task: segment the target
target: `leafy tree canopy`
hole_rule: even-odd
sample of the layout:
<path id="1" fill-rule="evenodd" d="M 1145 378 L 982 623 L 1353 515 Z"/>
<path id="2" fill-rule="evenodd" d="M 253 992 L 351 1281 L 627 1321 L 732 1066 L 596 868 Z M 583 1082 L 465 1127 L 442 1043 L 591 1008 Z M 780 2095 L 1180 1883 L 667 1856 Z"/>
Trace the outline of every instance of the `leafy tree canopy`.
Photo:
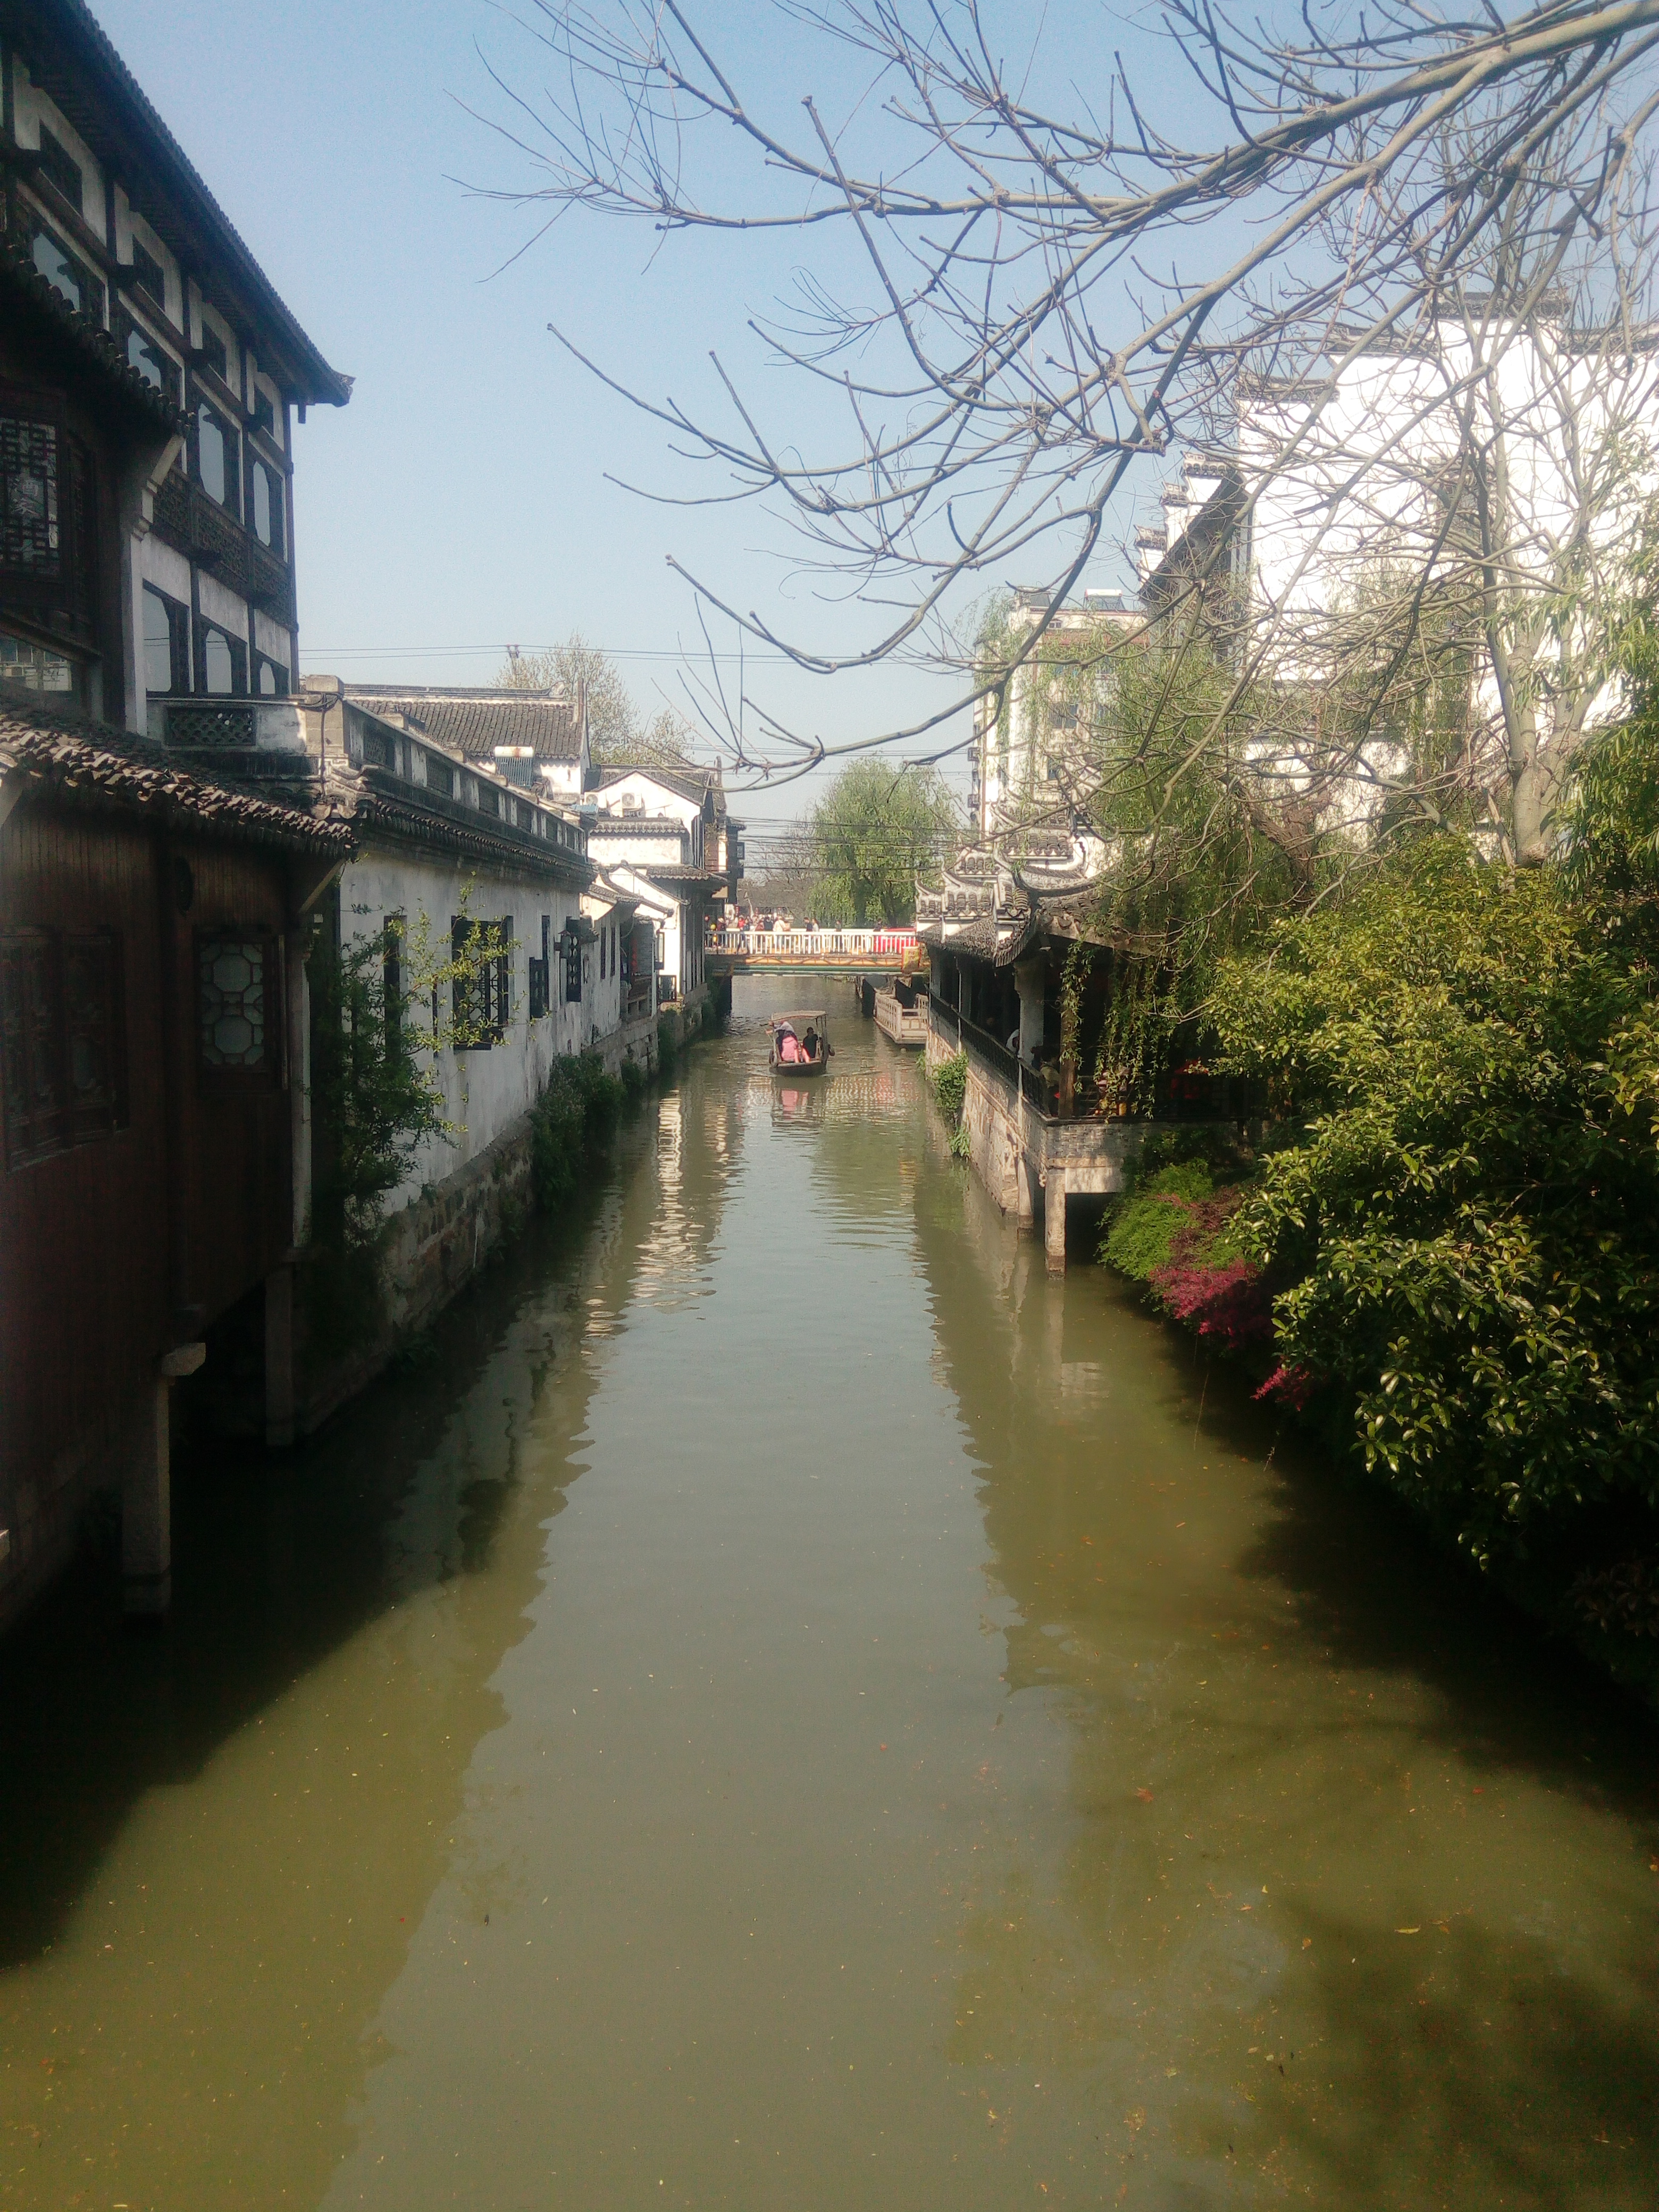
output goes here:
<path id="1" fill-rule="evenodd" d="M 844 768 L 811 814 L 809 836 L 818 878 L 815 896 L 822 921 L 860 927 L 909 921 L 914 917 L 916 877 L 937 880 L 941 854 L 962 833 L 958 811 L 950 790 L 936 770 L 866 757 Z"/>
<path id="2" fill-rule="evenodd" d="M 641 714 L 614 660 L 601 648 L 588 642 L 579 630 L 573 630 L 564 641 L 545 651 L 530 653 L 514 652 L 497 674 L 496 683 L 505 690 L 562 690 L 574 703 L 581 687 L 586 686 L 591 749 L 595 760 L 603 763 L 655 761 L 664 765 L 684 765 L 688 760 L 692 732 L 666 707 L 649 720 Z"/>
<path id="3" fill-rule="evenodd" d="M 1594 1506 L 1659 1506 L 1659 1057 L 1648 960 L 1629 935 L 1610 934 L 1600 886 L 1579 902 L 1559 870 L 1516 872 L 1474 861 L 1464 843 L 1447 837 L 1397 857 L 1337 905 L 1279 924 L 1266 955 L 1224 962 L 1212 1003 L 1227 1067 L 1263 1082 L 1280 1107 L 1310 1115 L 1300 1143 L 1272 1157 L 1243 1215 L 1244 1235 L 1276 1285 L 1276 1344 L 1286 1371 L 1322 1388 L 1337 1427 L 1367 1463 L 1482 1559 L 1514 1553 Z M 1659 782 L 1659 732 L 1638 730 L 1650 790 Z"/>

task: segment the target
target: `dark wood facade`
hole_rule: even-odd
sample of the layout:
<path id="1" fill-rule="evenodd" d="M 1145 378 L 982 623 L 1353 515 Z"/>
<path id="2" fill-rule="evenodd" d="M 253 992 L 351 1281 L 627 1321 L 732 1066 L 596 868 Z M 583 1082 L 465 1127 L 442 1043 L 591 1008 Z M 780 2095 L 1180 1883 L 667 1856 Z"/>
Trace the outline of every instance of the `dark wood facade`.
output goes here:
<path id="1" fill-rule="evenodd" d="M 295 1104 L 304 1072 L 294 1065 L 289 994 L 303 908 L 349 848 L 347 832 L 327 817 L 153 768 L 113 732 L 74 733 L 0 712 L 0 773 L 11 808 L 0 833 L 0 1072 L 5 1154 L 0 1177 L 0 1334 L 6 1370 L 0 1437 L 0 1523 L 10 1538 L 0 1565 L 0 1618 L 41 1580 L 69 1548 L 85 1498 L 123 1483 L 131 1461 L 148 1447 L 160 1364 L 279 1268 L 295 1242 Z"/>

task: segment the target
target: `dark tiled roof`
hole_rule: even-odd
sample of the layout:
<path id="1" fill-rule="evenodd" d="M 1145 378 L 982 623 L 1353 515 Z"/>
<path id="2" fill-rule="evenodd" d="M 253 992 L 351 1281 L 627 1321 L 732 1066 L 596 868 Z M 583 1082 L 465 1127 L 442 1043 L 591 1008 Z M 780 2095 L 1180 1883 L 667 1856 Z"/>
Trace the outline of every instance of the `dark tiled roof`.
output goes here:
<path id="1" fill-rule="evenodd" d="M 0 235 L 0 276 L 10 293 L 27 300 L 38 314 L 43 316 L 73 356 L 94 373 L 110 394 L 152 427 L 169 435 L 181 430 L 185 420 L 179 410 L 125 360 L 109 334 L 90 316 L 70 305 L 34 266 L 32 259 L 10 240 Z"/>
<path id="2" fill-rule="evenodd" d="M 224 275 L 241 290 L 247 311 L 266 322 L 287 356 L 286 366 L 295 381 L 295 396 L 303 402 L 344 404 L 350 397 L 352 380 L 331 367 L 285 303 L 83 0 L 27 0 L 26 6 L 0 8 L 7 30 L 16 33 L 13 16 L 21 16 L 33 71 L 101 160 L 119 173 L 134 168 L 134 155 L 153 165 L 161 190 L 174 197 L 177 210 L 224 259 Z M 100 82 L 103 103 L 89 102 L 55 64 L 51 42 L 56 40 Z M 169 210 L 140 204 L 139 212 L 167 233 Z M 129 173 L 125 181 L 141 187 L 144 179 Z M 187 262 L 198 258 L 193 249 L 182 256 Z"/>
<path id="3" fill-rule="evenodd" d="M 373 769 L 359 771 L 331 766 L 327 777 L 331 798 L 356 824 L 503 866 L 525 868 L 548 879 L 586 888 L 597 872 L 592 862 L 578 851 L 551 842 L 505 822 L 494 822 L 455 802 L 405 783 L 386 771 Z"/>
<path id="4" fill-rule="evenodd" d="M 614 811 L 599 813 L 589 830 L 590 840 L 645 835 L 678 839 L 685 836 L 688 825 L 678 817 L 650 815 L 643 813 Z"/>
<path id="5" fill-rule="evenodd" d="M 0 773 L 24 779 L 22 796 L 104 810 L 131 811 L 243 840 L 345 857 L 354 848 L 351 827 L 324 803 L 291 804 L 234 784 L 187 772 L 172 764 L 161 749 L 119 729 L 10 699 L 0 699 Z"/>
<path id="6" fill-rule="evenodd" d="M 496 688 L 449 688 L 346 684 L 345 698 L 369 714 L 400 716 L 411 732 L 471 758 L 490 759 L 496 745 L 532 746 L 538 759 L 574 763 L 580 757 L 580 732 L 574 706 L 561 695 L 551 691 L 516 691 Z"/>

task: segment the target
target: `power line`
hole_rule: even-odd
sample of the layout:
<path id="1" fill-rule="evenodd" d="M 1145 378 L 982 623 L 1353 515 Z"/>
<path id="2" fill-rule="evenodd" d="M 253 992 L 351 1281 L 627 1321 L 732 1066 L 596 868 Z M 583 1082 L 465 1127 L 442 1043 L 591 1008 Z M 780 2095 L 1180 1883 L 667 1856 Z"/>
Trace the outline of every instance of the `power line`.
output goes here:
<path id="1" fill-rule="evenodd" d="M 507 644 L 374 647 L 332 645 L 307 647 L 305 657 L 311 661 L 323 659 L 493 657 L 506 662 L 509 656 Z M 711 658 L 719 663 L 763 662 L 791 665 L 790 656 L 780 653 L 695 653 L 672 649 L 588 647 L 585 648 L 602 654 L 607 659 L 656 663 L 706 665 Z M 520 658 L 533 659 L 558 647 L 520 647 Z"/>

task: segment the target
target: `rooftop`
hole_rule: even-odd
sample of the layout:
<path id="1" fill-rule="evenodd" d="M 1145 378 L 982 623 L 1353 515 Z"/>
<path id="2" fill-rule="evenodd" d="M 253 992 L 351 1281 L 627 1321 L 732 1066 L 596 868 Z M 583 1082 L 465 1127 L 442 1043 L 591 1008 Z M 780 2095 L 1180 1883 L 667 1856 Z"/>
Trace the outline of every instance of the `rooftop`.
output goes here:
<path id="1" fill-rule="evenodd" d="M 299 805 L 173 766 L 161 749 L 121 729 L 21 700 L 0 699 L 0 778 L 23 799 L 48 797 L 96 810 L 137 812 L 167 822 L 194 823 L 237 839 L 345 857 L 356 842 L 349 826 L 326 801 Z"/>
<path id="2" fill-rule="evenodd" d="M 83 0 L 0 0 L 0 25 L 8 51 L 21 51 L 31 73 L 99 158 L 134 188 L 140 211 L 214 296 L 223 285 L 232 296 L 220 302 L 265 330 L 281 354 L 279 367 L 298 401 L 342 405 L 349 399 L 353 379 L 332 368 L 281 297 Z"/>
<path id="3" fill-rule="evenodd" d="M 538 760 L 575 764 L 580 758 L 581 732 L 576 708 L 563 693 L 555 690 L 518 690 L 491 687 L 428 687 L 368 684 L 308 675 L 301 688 L 329 687 L 337 681 L 343 696 L 366 713 L 398 722 L 408 730 L 473 760 L 492 761 L 497 746 L 528 746 Z"/>

